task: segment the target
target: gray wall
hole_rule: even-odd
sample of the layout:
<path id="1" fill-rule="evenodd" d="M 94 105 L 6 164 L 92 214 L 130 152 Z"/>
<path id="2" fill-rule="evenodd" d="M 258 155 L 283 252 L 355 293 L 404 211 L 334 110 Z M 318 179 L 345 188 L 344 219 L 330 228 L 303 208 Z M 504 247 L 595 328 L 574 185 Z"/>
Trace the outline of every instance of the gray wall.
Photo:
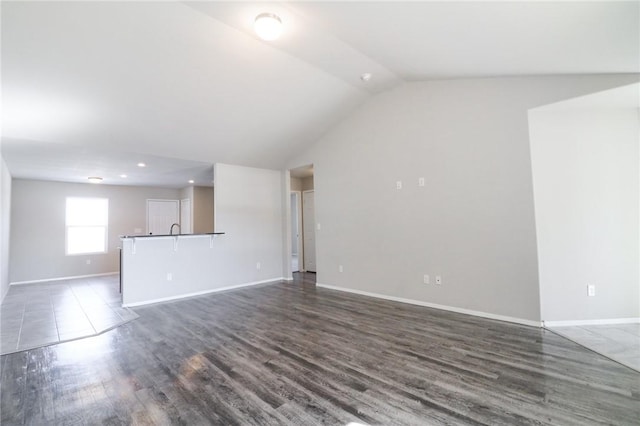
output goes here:
<path id="1" fill-rule="evenodd" d="M 630 318 L 640 317 L 640 289 L 638 272 L 639 244 L 639 164 L 638 113 L 636 108 L 582 108 L 576 109 L 540 109 L 529 112 L 540 278 L 542 320 L 547 321 L 565 321 Z M 588 297 L 587 284 L 596 285 L 596 296 Z"/>
<path id="2" fill-rule="evenodd" d="M 10 282 L 30 281 L 114 272 L 118 271 L 118 248 L 120 244 L 119 236 L 123 234 L 133 234 L 135 228 L 146 229 L 146 198 L 165 199 L 179 199 L 179 190 L 143 187 L 81 184 L 14 179 L 12 187 L 10 256 Z M 108 253 L 87 255 L 65 256 L 65 205 L 67 196 L 92 197 L 109 198 L 109 230 Z"/>
<path id="3" fill-rule="evenodd" d="M 10 230 L 11 194 L 12 178 L 4 161 L 0 153 L 0 302 L 3 300 L 9 288 L 10 279 L 9 278 L 9 252 Z"/>
<path id="4" fill-rule="evenodd" d="M 302 182 L 300 178 L 296 178 L 292 177 L 290 179 L 290 187 L 291 191 L 302 191 Z"/>
<path id="5" fill-rule="evenodd" d="M 193 233 L 209 233 L 214 231 L 214 189 L 210 187 L 193 187 L 193 194 L 192 206 L 193 218 Z"/>
<path id="6" fill-rule="evenodd" d="M 313 190 L 314 188 L 314 180 L 313 176 L 312 176 L 301 179 L 301 190 L 304 191 Z"/>
<path id="7" fill-rule="evenodd" d="M 317 234 L 318 282 L 343 288 L 528 321 L 540 321 L 539 288 L 527 111 L 533 107 L 637 81 L 638 75 L 475 79 L 410 83 L 376 96 L 322 138 L 304 154 L 289 162 L 288 169 L 314 163 L 316 218 L 321 227 Z M 442 276 L 443 285 L 423 285 L 423 274 Z M 425 187 L 417 186 L 420 177 L 425 177 Z M 396 190 L 396 181 L 403 181 L 403 189 Z M 344 273 L 339 272 L 338 265 L 344 265 Z"/>

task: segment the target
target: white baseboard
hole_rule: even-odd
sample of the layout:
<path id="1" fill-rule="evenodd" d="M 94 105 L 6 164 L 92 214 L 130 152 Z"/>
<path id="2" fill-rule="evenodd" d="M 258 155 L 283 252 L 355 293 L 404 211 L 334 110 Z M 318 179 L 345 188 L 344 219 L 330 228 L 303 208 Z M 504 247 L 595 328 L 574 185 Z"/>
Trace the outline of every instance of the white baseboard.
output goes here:
<path id="1" fill-rule="evenodd" d="M 140 302 L 128 303 L 123 303 L 123 307 L 136 307 L 158 303 L 178 300 L 193 297 L 214 293 L 232 290 L 236 289 L 264 284 L 276 283 L 285 279 L 281 277 L 280 278 L 276 278 L 252 282 L 229 286 L 225 287 L 206 290 L 202 291 L 154 299 Z"/>
<path id="2" fill-rule="evenodd" d="M 116 271 L 117 272 L 112 272 L 96 274 L 83 275 L 63 277 L 34 280 L 25 281 L 11 282 L 10 285 L 18 285 L 31 284 L 47 282 L 54 281 L 60 281 L 74 279 L 86 278 L 103 276 L 116 275 L 120 273 Z"/>
<path id="3" fill-rule="evenodd" d="M 557 327 L 578 326 L 601 325 L 631 324 L 640 323 L 640 317 L 632 318 L 622 318 L 606 319 L 584 320 L 577 320 L 555 321 L 543 321 L 544 327 Z"/>
<path id="4" fill-rule="evenodd" d="M 416 305 L 469 315 L 495 320 L 503 321 L 523 325 L 541 328 L 541 322 L 513 317 L 499 315 L 478 311 L 444 305 L 435 304 L 412 299 L 403 298 L 358 290 L 347 288 L 317 283 L 316 286 L 324 288 L 352 293 L 381 299 Z"/>

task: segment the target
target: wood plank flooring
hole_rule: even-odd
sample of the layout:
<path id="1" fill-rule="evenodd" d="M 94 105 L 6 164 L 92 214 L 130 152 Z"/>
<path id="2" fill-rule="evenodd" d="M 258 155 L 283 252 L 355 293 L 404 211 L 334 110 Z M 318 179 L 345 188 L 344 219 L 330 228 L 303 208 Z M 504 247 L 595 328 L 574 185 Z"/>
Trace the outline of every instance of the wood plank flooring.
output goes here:
<path id="1" fill-rule="evenodd" d="M 315 288 L 311 274 L 291 283 L 283 283 L 228 292 L 135 309 L 141 318 L 99 336 L 0 357 L 1 394 L 0 407 L 3 425 L 34 424 L 257 425 L 282 424 L 303 425 L 324 424 L 447 425 L 542 425 L 640 425 L 640 374 L 548 331 L 328 290 Z"/>

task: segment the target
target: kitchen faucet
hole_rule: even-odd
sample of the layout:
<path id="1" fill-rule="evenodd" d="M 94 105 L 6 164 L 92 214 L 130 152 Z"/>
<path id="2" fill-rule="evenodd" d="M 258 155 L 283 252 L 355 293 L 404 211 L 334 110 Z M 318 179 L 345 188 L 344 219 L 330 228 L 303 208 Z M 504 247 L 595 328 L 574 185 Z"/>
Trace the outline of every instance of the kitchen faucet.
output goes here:
<path id="1" fill-rule="evenodd" d="M 170 235 L 173 235 L 173 230 L 174 226 L 177 226 L 178 228 L 178 233 L 179 235 L 181 231 L 180 224 L 177 223 L 173 223 L 171 226 L 170 231 Z"/>

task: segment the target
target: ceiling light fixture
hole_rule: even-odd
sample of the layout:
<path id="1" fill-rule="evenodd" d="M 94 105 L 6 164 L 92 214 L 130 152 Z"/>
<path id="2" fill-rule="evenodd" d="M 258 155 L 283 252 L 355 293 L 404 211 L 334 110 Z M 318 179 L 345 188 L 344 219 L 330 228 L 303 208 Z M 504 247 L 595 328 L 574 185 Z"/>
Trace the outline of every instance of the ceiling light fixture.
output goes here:
<path id="1" fill-rule="evenodd" d="M 282 34 L 283 28 L 282 21 L 278 15 L 271 13 L 261 13 L 255 18 L 254 25 L 254 31 L 260 38 L 266 41 L 272 41 L 277 39 Z"/>
<path id="2" fill-rule="evenodd" d="M 88 181 L 91 183 L 96 184 L 101 183 L 103 179 L 100 177 L 88 177 Z"/>
<path id="3" fill-rule="evenodd" d="M 189 180 L 188 183 L 193 184 L 194 182 L 194 180 Z"/>
<path id="4" fill-rule="evenodd" d="M 127 178 L 127 175 L 125 174 L 121 174 L 120 177 L 123 178 Z"/>
<path id="5" fill-rule="evenodd" d="M 363 73 L 360 77 L 361 80 L 366 83 L 370 81 L 372 77 L 372 74 L 370 73 Z"/>
<path id="6" fill-rule="evenodd" d="M 136 165 L 139 167 L 142 167 L 140 168 L 146 167 L 146 164 L 142 162 L 140 162 Z"/>

